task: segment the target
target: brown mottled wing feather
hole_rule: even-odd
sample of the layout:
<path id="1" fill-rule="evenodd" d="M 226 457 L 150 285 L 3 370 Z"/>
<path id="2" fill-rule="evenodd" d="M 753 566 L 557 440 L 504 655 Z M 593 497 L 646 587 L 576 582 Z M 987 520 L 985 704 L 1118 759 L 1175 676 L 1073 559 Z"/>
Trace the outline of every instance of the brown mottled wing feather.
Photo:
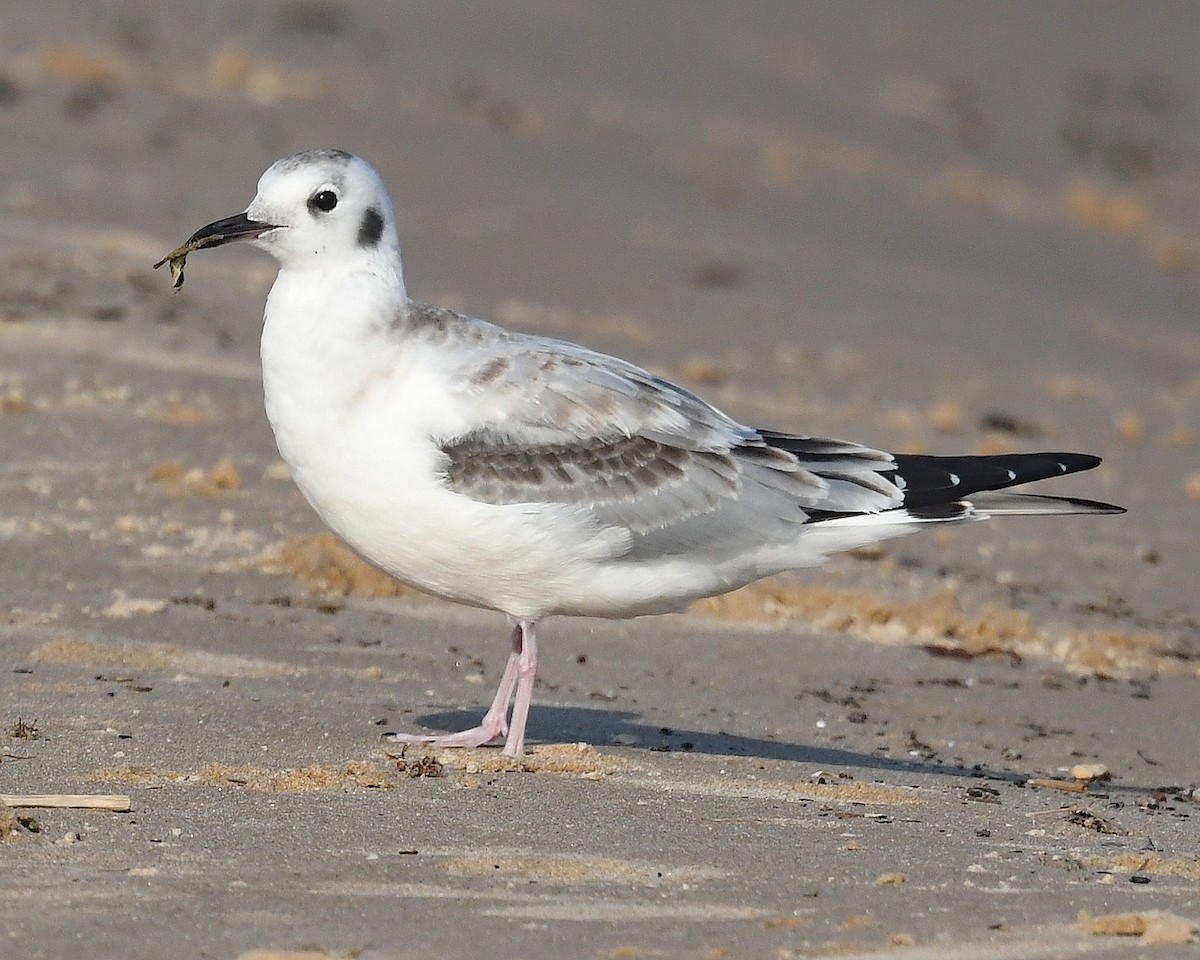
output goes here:
<path id="1" fill-rule="evenodd" d="M 812 441 L 813 449 L 799 454 L 767 442 L 759 432 L 735 422 L 694 395 L 631 364 L 558 341 L 498 333 L 460 374 L 462 389 L 477 396 L 472 408 L 488 410 L 487 421 L 460 435 L 441 439 L 446 481 L 450 488 L 473 499 L 495 504 L 556 503 L 587 509 L 601 524 L 618 524 L 637 534 L 676 529 L 691 543 L 715 536 L 762 537 L 790 536 L 789 530 L 809 517 L 805 511 L 836 509 L 874 511 L 898 505 L 899 494 L 886 475 L 892 464 L 888 454 L 834 441 Z"/>
<path id="2" fill-rule="evenodd" d="M 638 436 L 583 442 L 523 446 L 501 435 L 476 433 L 441 446 L 447 458 L 446 479 L 452 489 L 478 500 L 494 504 L 555 503 L 586 508 L 604 522 L 617 523 L 638 534 L 714 510 L 722 500 L 735 498 L 740 486 L 739 467 L 729 452 L 690 451 Z"/>
<path id="3" fill-rule="evenodd" d="M 590 445 L 560 444 L 529 448 L 497 445 L 495 438 L 475 434 L 443 447 L 449 458 L 447 478 L 452 487 L 482 501 L 498 504 L 526 502 L 535 490 L 540 499 L 556 502 L 588 504 L 654 492 L 683 478 L 692 458 L 692 453 L 641 437 L 626 437 Z M 723 474 L 730 495 L 736 490 L 736 470 L 726 457 Z"/>

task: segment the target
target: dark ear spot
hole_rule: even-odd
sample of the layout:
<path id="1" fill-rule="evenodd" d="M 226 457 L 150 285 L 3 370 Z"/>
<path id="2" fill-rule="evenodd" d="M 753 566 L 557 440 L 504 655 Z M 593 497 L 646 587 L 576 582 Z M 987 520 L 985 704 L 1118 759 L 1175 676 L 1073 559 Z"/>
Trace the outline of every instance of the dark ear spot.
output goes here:
<path id="1" fill-rule="evenodd" d="M 365 211 L 357 236 L 357 241 L 360 247 L 367 248 L 372 248 L 377 245 L 382 235 L 384 222 L 379 210 L 373 207 Z"/>

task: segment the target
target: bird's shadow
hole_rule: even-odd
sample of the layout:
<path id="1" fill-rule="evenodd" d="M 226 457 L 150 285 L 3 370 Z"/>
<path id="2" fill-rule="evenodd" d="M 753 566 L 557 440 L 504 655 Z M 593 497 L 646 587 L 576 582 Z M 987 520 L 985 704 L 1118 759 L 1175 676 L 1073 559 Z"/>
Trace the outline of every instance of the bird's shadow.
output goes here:
<path id="1" fill-rule="evenodd" d="M 530 715 L 527 730 L 527 744 L 584 741 L 594 744 L 624 745 L 645 750 L 754 758 L 801 763 L 823 767 L 857 767 L 895 775 L 918 774 L 960 779 L 999 781 L 1020 786 L 1037 774 L 992 768 L 984 764 L 968 766 L 936 757 L 898 758 L 837 748 L 750 737 L 722 732 L 712 733 L 643 723 L 637 714 L 627 711 L 540 705 Z M 416 723 L 432 731 L 454 731 L 478 724 L 481 714 L 472 710 L 452 709 L 422 713 L 415 717 Z M 1148 792 L 1160 789 L 1162 785 L 1104 784 L 1105 792 Z"/>
<path id="2" fill-rule="evenodd" d="M 629 746 L 635 749 L 715 756 L 756 757 L 765 760 L 810 764 L 817 767 L 858 767 L 894 775 L 914 774 L 943 776 L 960 780 L 990 780 L 1021 787 L 1039 774 L 990 767 L 982 763 L 969 767 L 934 756 L 910 758 L 889 757 L 826 746 L 816 746 L 722 732 L 712 733 L 643 723 L 637 714 L 619 710 L 540 706 L 529 715 L 525 744 L 581 742 Z M 481 714 L 475 710 L 449 709 L 417 714 L 411 719 L 429 731 L 455 731 L 478 724 Z M 1173 789 L 1159 784 L 1105 783 L 1103 793 L 1146 793 Z M 1091 791 L 1086 798 L 1097 799 L 1104 794 Z"/>
<path id="3" fill-rule="evenodd" d="M 642 749 L 723 756 L 736 756 L 811 764 L 825 767 L 846 766 L 863 767 L 896 773 L 939 773 L 949 776 L 1001 779 L 1019 783 L 1028 777 L 1006 771 L 996 771 L 928 761 L 921 762 L 887 757 L 836 748 L 800 744 L 719 732 L 715 733 L 646 724 L 634 712 L 540 705 L 530 715 L 526 733 L 526 744 L 584 741 L 595 744 L 626 745 Z M 471 726 L 479 722 L 479 714 L 471 710 L 452 709 L 421 714 L 416 718 L 418 723 L 430 729 L 451 731 Z"/>

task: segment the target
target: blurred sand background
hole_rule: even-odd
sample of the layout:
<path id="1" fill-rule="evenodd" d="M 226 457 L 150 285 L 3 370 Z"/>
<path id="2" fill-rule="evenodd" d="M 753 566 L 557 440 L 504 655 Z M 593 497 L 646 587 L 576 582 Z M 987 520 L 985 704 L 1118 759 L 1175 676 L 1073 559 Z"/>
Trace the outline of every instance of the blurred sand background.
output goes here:
<path id="1" fill-rule="evenodd" d="M 1183 3 L 635 3 L 49 2 L 0 6 L 0 558 L 3 562 L 0 793 L 131 793 L 132 814 L 39 810 L 0 847 L 0 957 L 477 956 L 550 957 L 1055 956 L 1074 951 L 1188 956 L 1185 932 L 1103 936 L 1076 916 L 1161 910 L 1198 919 L 1196 708 L 1200 659 L 1200 10 Z M 1127 505 L 1128 516 L 980 524 L 839 559 L 822 572 L 757 586 L 676 617 L 621 623 L 551 620 L 529 733 L 549 745 L 517 773 L 491 752 L 441 759 L 443 777 L 410 777 L 378 749 L 381 729 L 465 726 L 486 706 L 506 651 L 503 618 L 421 599 L 358 566 L 326 537 L 279 464 L 261 408 L 256 339 L 273 263 L 245 247 L 195 255 L 180 294 L 148 266 L 202 224 L 245 208 L 261 170 L 282 154 L 328 145 L 363 154 L 381 171 L 397 208 L 410 294 L 523 329 L 580 341 L 651 366 L 754 424 L 936 453 L 1068 448 L 1104 455 L 1103 467 L 1054 488 Z M 1078 763 L 1103 763 L 1113 777 L 1076 794 L 1030 781 L 1067 781 Z"/>

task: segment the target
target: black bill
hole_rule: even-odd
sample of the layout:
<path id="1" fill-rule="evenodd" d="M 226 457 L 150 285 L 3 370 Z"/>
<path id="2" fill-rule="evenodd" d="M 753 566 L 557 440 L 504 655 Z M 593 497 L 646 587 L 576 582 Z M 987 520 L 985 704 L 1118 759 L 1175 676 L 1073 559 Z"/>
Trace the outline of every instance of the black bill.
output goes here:
<path id="1" fill-rule="evenodd" d="M 253 239 L 270 230 L 276 229 L 276 225 L 253 220 L 244 212 L 234 216 L 219 220 L 202 227 L 191 236 L 180 249 L 188 248 L 195 250 L 204 247 L 214 246 L 245 239 Z"/>

